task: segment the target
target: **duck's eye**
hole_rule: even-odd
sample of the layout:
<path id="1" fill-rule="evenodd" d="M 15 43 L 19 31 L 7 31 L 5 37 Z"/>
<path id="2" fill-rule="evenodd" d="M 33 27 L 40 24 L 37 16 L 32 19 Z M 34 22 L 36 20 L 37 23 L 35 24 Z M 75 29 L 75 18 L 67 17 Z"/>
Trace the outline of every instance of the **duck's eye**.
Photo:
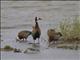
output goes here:
<path id="1" fill-rule="evenodd" d="M 39 20 L 42 20 L 40 17 Z"/>

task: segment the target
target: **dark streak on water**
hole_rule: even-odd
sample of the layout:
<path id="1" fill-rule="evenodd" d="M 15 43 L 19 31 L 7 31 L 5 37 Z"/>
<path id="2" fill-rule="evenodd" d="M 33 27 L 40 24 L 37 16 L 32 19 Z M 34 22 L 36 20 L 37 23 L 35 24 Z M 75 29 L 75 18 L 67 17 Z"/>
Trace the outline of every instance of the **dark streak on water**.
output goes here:
<path id="1" fill-rule="evenodd" d="M 29 24 L 25 24 L 19 25 L 20 24 L 13 26 L 9 27 L 3 26 L 5 27 L 1 27 L 1 29 L 14 29 L 17 28 L 15 29 L 22 28 L 31 27 L 33 25 Z"/>

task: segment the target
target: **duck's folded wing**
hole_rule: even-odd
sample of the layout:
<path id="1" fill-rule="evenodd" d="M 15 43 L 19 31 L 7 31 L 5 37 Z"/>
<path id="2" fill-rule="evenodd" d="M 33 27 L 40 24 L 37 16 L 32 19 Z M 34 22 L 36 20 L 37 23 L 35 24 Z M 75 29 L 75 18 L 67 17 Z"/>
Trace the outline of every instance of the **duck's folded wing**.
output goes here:
<path id="1" fill-rule="evenodd" d="M 28 36 L 32 34 L 32 32 L 30 31 L 25 31 L 27 35 Z"/>
<path id="2" fill-rule="evenodd" d="M 27 37 L 32 34 L 32 32 L 27 30 L 26 30 L 19 32 L 18 37 L 21 37 L 19 36 L 24 37 L 22 36 Z"/>

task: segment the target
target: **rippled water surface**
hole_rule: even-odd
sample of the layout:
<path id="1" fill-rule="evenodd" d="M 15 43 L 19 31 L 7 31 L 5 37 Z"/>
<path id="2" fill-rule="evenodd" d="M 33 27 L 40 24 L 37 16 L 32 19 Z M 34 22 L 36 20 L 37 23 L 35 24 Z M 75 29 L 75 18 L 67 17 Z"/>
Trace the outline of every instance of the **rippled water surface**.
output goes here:
<path id="1" fill-rule="evenodd" d="M 80 15 L 80 2 L 78 1 L 2 1 L 1 4 L 1 36 L 2 34 L 1 39 L 5 41 L 1 43 L 1 47 L 2 47 L 7 44 L 9 44 L 13 46 L 14 46 L 16 45 L 12 42 L 14 42 L 18 32 L 22 30 L 30 30 L 31 32 L 32 28 L 33 24 L 34 26 L 34 17 L 37 16 L 43 18 L 41 19 L 43 20 L 39 21 L 39 25 L 41 29 L 42 33 L 42 37 L 46 39 L 48 39 L 44 37 L 47 37 L 47 33 L 46 33 L 49 28 L 56 28 L 58 26 L 59 22 L 66 18 L 67 19 L 73 19 L 75 16 Z"/>

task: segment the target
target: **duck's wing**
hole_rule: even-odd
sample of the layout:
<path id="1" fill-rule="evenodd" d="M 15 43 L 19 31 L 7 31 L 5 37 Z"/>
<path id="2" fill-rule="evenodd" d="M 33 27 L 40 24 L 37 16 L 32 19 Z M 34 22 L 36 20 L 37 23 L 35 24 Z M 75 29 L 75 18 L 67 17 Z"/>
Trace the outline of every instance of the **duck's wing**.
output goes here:
<path id="1" fill-rule="evenodd" d="M 20 31 L 18 34 L 18 36 L 23 36 L 23 35 L 27 37 L 32 34 L 32 32 L 27 30 L 22 30 L 24 31 Z"/>
<path id="2" fill-rule="evenodd" d="M 27 36 L 31 35 L 32 33 L 32 31 L 25 30 L 24 32 L 26 32 Z"/>

